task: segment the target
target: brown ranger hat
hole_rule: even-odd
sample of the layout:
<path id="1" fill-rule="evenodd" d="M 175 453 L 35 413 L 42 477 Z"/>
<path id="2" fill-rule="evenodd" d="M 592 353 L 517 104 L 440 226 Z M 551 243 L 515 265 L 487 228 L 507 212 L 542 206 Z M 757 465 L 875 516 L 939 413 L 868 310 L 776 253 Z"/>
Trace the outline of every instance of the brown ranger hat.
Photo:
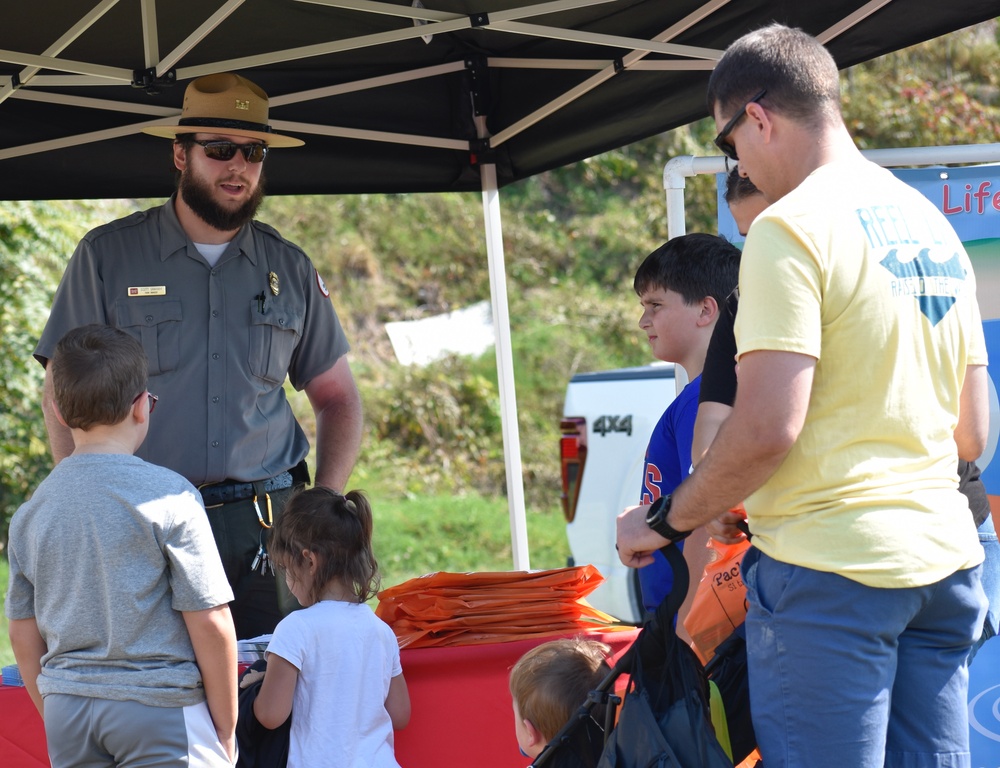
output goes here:
<path id="1" fill-rule="evenodd" d="M 274 133 L 268 123 L 268 97 L 260 87 L 235 73 L 220 73 L 196 78 L 186 88 L 181 116 L 176 124 L 151 126 L 142 129 L 144 133 L 167 138 L 174 138 L 179 134 L 203 132 L 254 138 L 264 141 L 268 147 L 291 147 L 304 145 L 303 140 Z"/>

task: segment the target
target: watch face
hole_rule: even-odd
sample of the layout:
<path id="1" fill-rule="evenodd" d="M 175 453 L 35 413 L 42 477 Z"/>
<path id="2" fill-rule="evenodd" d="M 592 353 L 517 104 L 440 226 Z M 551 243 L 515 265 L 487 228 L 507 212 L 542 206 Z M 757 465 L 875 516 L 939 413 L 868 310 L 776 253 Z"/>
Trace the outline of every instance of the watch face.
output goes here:
<path id="1" fill-rule="evenodd" d="M 651 505 L 647 513 L 647 523 L 654 520 L 663 520 L 665 517 L 665 509 L 668 508 L 669 494 L 657 498 Z"/>
<path id="2" fill-rule="evenodd" d="M 687 537 L 692 532 L 688 531 L 678 531 L 669 525 L 666 520 L 670 507 L 671 496 L 668 494 L 659 498 L 651 505 L 647 515 L 646 522 L 652 530 L 672 542 L 678 541 Z"/>

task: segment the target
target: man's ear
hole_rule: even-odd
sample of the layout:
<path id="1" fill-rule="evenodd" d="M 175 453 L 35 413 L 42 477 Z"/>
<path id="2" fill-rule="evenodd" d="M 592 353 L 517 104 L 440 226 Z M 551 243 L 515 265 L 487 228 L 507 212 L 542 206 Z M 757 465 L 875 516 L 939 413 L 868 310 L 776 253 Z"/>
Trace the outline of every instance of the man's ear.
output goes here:
<path id="1" fill-rule="evenodd" d="M 772 117 L 773 113 L 769 113 L 766 108 L 756 102 L 751 102 L 746 108 L 748 119 L 755 125 L 755 129 L 759 132 L 764 143 L 768 143 L 774 124 Z"/>
<path id="2" fill-rule="evenodd" d="M 184 145 L 174 141 L 173 148 L 173 157 L 175 168 L 179 171 L 184 171 L 187 164 L 187 149 Z"/>

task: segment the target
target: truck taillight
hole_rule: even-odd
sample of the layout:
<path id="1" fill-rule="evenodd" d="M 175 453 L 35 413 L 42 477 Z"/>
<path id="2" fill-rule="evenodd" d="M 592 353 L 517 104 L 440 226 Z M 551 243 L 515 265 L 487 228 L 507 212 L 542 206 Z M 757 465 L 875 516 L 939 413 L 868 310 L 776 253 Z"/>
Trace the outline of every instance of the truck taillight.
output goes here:
<path id="1" fill-rule="evenodd" d="M 587 432 L 586 419 L 571 417 L 562 420 L 560 426 L 561 431 L 560 446 L 562 489 L 561 499 L 564 515 L 567 522 L 572 522 L 575 516 L 577 504 L 587 452 L 586 438 Z"/>

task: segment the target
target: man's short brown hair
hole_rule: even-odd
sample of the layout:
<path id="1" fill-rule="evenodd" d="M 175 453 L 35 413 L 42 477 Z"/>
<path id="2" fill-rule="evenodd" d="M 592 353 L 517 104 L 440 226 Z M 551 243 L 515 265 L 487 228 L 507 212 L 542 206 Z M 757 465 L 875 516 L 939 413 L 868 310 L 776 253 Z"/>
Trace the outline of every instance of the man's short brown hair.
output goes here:
<path id="1" fill-rule="evenodd" d="M 763 89 L 767 91 L 760 101 L 764 106 L 799 122 L 810 124 L 824 123 L 832 119 L 841 119 L 838 69 L 829 51 L 815 38 L 800 29 L 773 24 L 743 35 L 729 46 L 710 77 L 708 89 L 708 106 L 711 113 L 718 106 L 723 117 L 729 116 Z"/>
<path id="2" fill-rule="evenodd" d="M 139 342 L 122 330 L 105 325 L 89 325 L 76 328 L 66 333 L 56 346 L 50 365 L 55 401 L 64 420 L 70 428 L 86 430 L 99 425 L 116 425 L 126 418 L 137 396 L 145 391 L 148 379 L 148 360 Z"/>
<path id="3" fill-rule="evenodd" d="M 587 700 L 589 692 L 597 688 L 610 670 L 606 660 L 611 648 L 600 642 L 580 638 L 555 640 L 540 645 L 524 654 L 512 668 L 509 684 L 511 693 L 521 718 L 530 721 L 546 740 L 551 740 Z M 600 721 L 603 717 L 603 708 L 596 708 L 591 714 Z"/>

